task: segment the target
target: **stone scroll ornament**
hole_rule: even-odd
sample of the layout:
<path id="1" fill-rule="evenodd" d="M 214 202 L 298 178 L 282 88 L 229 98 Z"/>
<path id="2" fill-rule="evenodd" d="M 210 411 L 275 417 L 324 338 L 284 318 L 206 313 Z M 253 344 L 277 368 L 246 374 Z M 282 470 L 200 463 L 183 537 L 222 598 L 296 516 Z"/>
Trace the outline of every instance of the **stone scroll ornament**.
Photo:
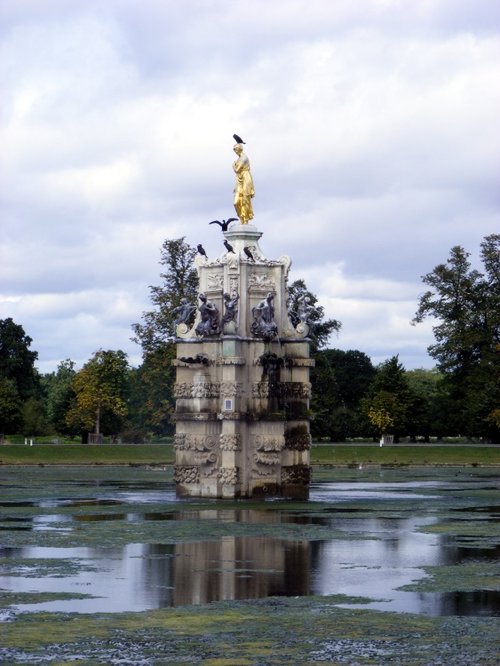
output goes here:
<path id="1" fill-rule="evenodd" d="M 266 340 L 270 340 L 278 335 L 278 327 L 274 319 L 275 313 L 273 301 L 274 297 L 273 293 L 269 292 L 264 300 L 252 308 L 253 322 L 251 326 L 251 331 L 254 336 L 263 338 Z"/>
<path id="2" fill-rule="evenodd" d="M 220 334 L 221 330 L 219 312 L 217 307 L 210 301 L 209 301 L 204 293 L 200 293 L 199 298 L 201 302 L 199 308 L 201 318 L 195 329 L 195 333 L 200 337 L 206 337 Z"/>
<path id="3" fill-rule="evenodd" d="M 255 436 L 255 451 L 253 456 L 254 462 L 258 465 L 271 466 L 275 466 L 279 464 L 281 459 L 281 452 L 285 445 L 284 437 Z"/>

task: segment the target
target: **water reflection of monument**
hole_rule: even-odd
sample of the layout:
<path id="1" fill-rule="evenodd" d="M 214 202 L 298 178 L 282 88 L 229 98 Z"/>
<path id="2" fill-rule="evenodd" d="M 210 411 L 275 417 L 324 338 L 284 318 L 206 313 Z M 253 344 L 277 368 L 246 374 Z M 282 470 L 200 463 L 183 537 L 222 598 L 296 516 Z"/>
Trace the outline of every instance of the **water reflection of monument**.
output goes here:
<path id="1" fill-rule="evenodd" d="M 230 600 L 263 598 L 271 596 L 302 596 L 310 594 L 309 565 L 309 543 L 302 541 L 285 541 L 269 539 L 269 537 L 223 537 L 220 541 L 185 543 L 175 547 L 176 556 L 174 564 L 174 606 L 203 603 L 219 600 Z"/>
<path id="2" fill-rule="evenodd" d="M 309 399 L 310 395 L 309 370 L 313 362 L 309 356 L 309 336 L 311 321 L 305 308 L 299 324 L 294 328 L 289 315 L 287 282 L 291 261 L 287 256 L 268 260 L 258 243 L 263 233 L 248 221 L 253 219 L 252 199 L 254 192 L 249 162 L 243 151 L 241 139 L 235 135 L 237 159 L 233 166 L 236 176 L 234 204 L 239 220 L 230 227 L 222 226 L 225 250 L 219 257 L 209 260 L 202 247 L 196 261 L 200 290 L 195 322 L 191 322 L 186 303 L 186 318 L 177 319 L 176 399 L 175 478 L 178 495 L 228 498 L 272 494 L 302 498 L 308 498 L 310 471 Z"/>
<path id="3" fill-rule="evenodd" d="M 158 607 L 177 606 L 206 603 L 214 601 L 264 598 L 270 596 L 303 596 L 311 593 L 311 543 L 304 540 L 275 539 L 270 533 L 262 536 L 226 536 L 216 540 L 186 542 L 168 545 L 154 544 L 146 546 L 143 555 L 144 568 L 141 586 L 154 596 Z M 206 510 L 182 512 L 182 520 L 202 521 L 211 520 L 226 523 L 257 524 L 271 526 L 281 520 L 277 513 L 248 510 Z"/>

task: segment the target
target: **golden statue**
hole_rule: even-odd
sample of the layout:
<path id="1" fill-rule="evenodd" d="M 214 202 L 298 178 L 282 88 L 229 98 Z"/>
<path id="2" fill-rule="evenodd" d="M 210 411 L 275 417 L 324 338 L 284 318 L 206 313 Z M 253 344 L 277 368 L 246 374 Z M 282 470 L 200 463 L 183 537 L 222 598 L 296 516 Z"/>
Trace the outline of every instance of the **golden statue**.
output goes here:
<path id="1" fill-rule="evenodd" d="M 252 205 L 252 199 L 255 193 L 254 188 L 252 175 L 250 169 L 250 163 L 248 158 L 243 151 L 243 142 L 239 140 L 233 147 L 234 152 L 237 154 L 238 158 L 233 164 L 233 169 L 236 175 L 236 182 L 234 190 L 234 206 L 237 214 L 242 224 L 247 224 L 254 217 Z"/>

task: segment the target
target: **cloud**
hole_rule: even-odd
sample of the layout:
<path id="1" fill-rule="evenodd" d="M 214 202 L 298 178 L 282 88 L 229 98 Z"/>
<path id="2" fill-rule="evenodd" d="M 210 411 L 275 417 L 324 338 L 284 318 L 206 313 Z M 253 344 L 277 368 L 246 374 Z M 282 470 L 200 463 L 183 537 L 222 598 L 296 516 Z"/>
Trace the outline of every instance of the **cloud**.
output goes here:
<path id="1" fill-rule="evenodd" d="M 431 327 L 408 327 L 422 289 L 420 277 L 446 258 L 452 246 L 460 244 L 476 255 L 482 238 L 498 229 L 498 189 L 494 178 L 499 169 L 500 44 L 499 29 L 500 8 L 488 0 L 349 1 L 289 0 L 284 11 L 281 3 L 193 0 L 80 2 L 19 0 L 0 6 L 0 83 L 3 93 L 0 111 L 2 244 L 0 317 L 17 316 L 33 340 L 44 369 L 69 356 L 85 360 L 97 347 L 122 348 L 138 358 L 137 347 L 130 343 L 130 325 L 149 307 L 148 284 L 159 284 L 159 250 L 164 239 L 185 236 L 192 245 L 202 241 L 211 257 L 221 253 L 221 238 L 207 222 L 232 215 L 232 132 L 245 137 L 256 186 L 255 223 L 265 233 L 260 244 L 268 257 L 291 255 L 293 278 L 304 277 L 331 315 L 344 321 L 343 331 L 331 344 L 356 347 L 378 359 L 398 352 L 413 365 L 432 365 L 424 350 L 432 340 Z"/>

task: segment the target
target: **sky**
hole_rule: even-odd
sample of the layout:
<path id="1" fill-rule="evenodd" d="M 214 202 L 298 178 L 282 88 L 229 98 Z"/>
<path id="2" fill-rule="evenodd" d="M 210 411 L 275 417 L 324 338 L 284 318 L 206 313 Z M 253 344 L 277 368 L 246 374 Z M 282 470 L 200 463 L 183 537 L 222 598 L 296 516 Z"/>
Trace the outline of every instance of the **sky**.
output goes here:
<path id="1" fill-rule="evenodd" d="M 11 317 L 31 338 L 40 372 L 51 372 L 68 357 L 80 367 L 99 349 L 123 349 L 133 366 L 141 363 L 141 348 L 131 340 L 133 324 L 151 307 L 149 286 L 161 284 L 160 248 L 164 240 L 184 236 L 191 246 L 201 242 L 211 257 L 222 253 L 220 230 L 207 222 L 233 216 L 233 132 L 244 138 L 255 184 L 254 223 L 263 233 L 260 246 L 267 258 L 292 257 L 290 280 L 304 279 L 329 316 L 341 320 L 343 329 L 331 337 L 329 347 L 362 350 L 377 364 L 397 354 L 406 369 L 434 367 L 426 349 L 433 342 L 432 321 L 410 325 L 425 287 L 421 277 L 446 260 L 453 246 L 460 245 L 470 252 L 472 265 L 480 267 L 480 243 L 486 235 L 499 232 L 500 116 L 500 3 L 495 0 L 111 0 L 0 0 L 0 319 Z"/>

